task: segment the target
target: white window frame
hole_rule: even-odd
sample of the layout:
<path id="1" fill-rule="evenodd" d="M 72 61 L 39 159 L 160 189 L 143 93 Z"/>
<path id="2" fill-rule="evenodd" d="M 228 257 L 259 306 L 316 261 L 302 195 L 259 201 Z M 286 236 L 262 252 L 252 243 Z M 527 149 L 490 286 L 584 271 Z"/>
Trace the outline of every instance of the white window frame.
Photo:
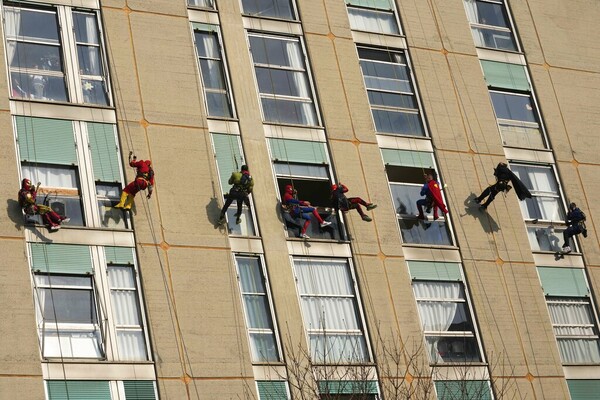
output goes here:
<path id="1" fill-rule="evenodd" d="M 106 61 L 107 55 L 104 38 L 102 21 L 99 10 L 80 8 L 62 5 L 36 5 L 32 3 L 16 3 L 12 5 L 2 5 L 2 11 L 7 8 L 12 8 L 32 10 L 36 12 L 53 13 L 57 16 L 57 27 L 59 35 L 59 47 L 63 69 L 62 73 L 55 72 L 50 74 L 46 73 L 43 75 L 60 77 L 64 77 L 66 96 L 66 101 L 33 99 L 16 97 L 12 97 L 12 81 L 10 85 L 10 99 L 29 101 L 33 100 L 54 103 L 84 104 L 88 106 L 108 108 L 112 107 L 112 95 L 109 71 Z M 104 87 L 108 104 L 85 103 L 83 94 L 82 79 L 100 80 L 95 76 L 83 75 L 79 73 L 77 44 L 75 34 L 73 12 L 95 14 L 98 31 L 100 55 L 101 60 L 100 65 Z M 26 73 L 32 73 L 37 70 L 13 68 L 15 72 L 22 71 Z M 11 69 L 5 57 L 9 77 Z M 5 37 L 5 43 L 12 39 Z M 18 37 L 15 41 L 19 41 Z"/>
<path id="2" fill-rule="evenodd" d="M 276 320 L 269 279 L 263 254 L 234 253 L 233 257 L 236 270 L 236 275 L 238 282 L 241 303 L 245 318 L 245 321 L 248 321 L 248 312 L 245 303 L 244 298 L 245 294 L 266 296 L 268 307 L 266 311 L 270 313 L 271 320 L 273 325 L 273 329 L 264 329 L 250 328 L 246 323 L 248 342 L 250 346 L 251 355 L 252 357 L 252 342 L 251 333 L 269 333 L 273 336 L 277 352 L 277 360 L 269 361 L 252 360 L 253 364 L 278 364 L 282 362 L 282 351 L 277 322 Z M 260 293 L 244 292 L 242 286 L 238 258 L 250 258 L 258 260 L 266 293 Z"/>
<path id="3" fill-rule="evenodd" d="M 507 21 L 509 28 L 507 28 L 500 26 L 483 24 L 476 22 L 470 20 L 468 11 L 467 15 L 471 28 L 479 29 L 492 30 L 509 33 L 515 44 L 516 50 L 511 50 L 494 47 L 489 47 L 477 44 L 474 37 L 475 46 L 478 47 L 500 51 L 521 53 L 521 47 L 514 28 L 514 25 L 511 13 L 505 0 L 471 0 L 476 3 L 479 2 L 485 3 L 498 4 L 502 6 L 506 15 Z M 465 4 L 464 5 L 466 10 L 467 5 L 466 4 L 468 0 L 464 0 Z"/>

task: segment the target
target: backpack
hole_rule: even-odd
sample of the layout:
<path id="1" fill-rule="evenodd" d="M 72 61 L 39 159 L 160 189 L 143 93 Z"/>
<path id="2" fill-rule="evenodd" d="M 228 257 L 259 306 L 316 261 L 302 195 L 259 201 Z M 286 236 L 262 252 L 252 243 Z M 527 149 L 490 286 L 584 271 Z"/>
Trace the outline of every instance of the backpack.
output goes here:
<path id="1" fill-rule="evenodd" d="M 340 186 L 335 190 L 332 193 L 332 205 L 334 209 L 339 210 L 345 211 L 350 209 L 350 203 L 348 199 L 344 193 L 343 192 L 343 187 Z"/>

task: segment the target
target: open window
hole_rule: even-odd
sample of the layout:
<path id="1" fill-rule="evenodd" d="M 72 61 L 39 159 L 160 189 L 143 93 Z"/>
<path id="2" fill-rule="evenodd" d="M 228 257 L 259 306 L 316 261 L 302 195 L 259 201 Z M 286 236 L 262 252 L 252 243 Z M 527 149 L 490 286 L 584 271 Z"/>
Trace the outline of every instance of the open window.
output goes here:
<path id="1" fill-rule="evenodd" d="M 293 4 L 293 0 L 242 0 L 243 13 L 254 17 L 269 18 L 274 18 L 288 20 L 296 20 L 296 18 Z"/>

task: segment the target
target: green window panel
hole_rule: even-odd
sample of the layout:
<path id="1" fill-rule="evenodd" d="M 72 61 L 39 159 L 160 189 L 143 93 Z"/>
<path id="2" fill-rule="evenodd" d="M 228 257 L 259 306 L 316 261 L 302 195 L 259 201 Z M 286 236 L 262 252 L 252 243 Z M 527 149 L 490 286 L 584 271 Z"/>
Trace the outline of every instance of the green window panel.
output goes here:
<path id="1" fill-rule="evenodd" d="M 95 180 L 106 182 L 120 182 L 119 159 L 119 152 L 114 129 L 114 125 L 99 123 L 88 123 L 87 124 L 94 176 Z"/>
<path id="2" fill-rule="evenodd" d="M 228 181 L 232 172 L 239 171 L 239 170 L 244 162 L 241 152 L 240 140 L 237 135 L 221 134 L 213 133 L 212 135 L 221 184 L 222 189 L 224 193 L 228 191 L 229 186 Z"/>
<path id="3" fill-rule="evenodd" d="M 340 381 L 318 381 L 319 392 L 322 394 L 378 394 L 377 385 L 377 381 L 355 381 L 344 380 Z"/>
<path id="4" fill-rule="evenodd" d="M 525 70 L 525 66 L 516 64 L 511 64 L 492 61 L 482 60 L 481 63 L 487 85 L 497 88 L 501 88 L 525 91 L 530 91 L 530 87 Z"/>
<path id="5" fill-rule="evenodd" d="M 434 168 L 433 161 L 433 157 L 432 153 L 416 151 L 399 150 L 389 149 L 381 149 L 382 156 L 386 165 L 411 167 L 426 168 Z"/>
<path id="6" fill-rule="evenodd" d="M 53 244 L 31 243 L 30 245 L 32 258 L 31 263 L 32 270 L 44 273 L 88 274 L 93 273 L 92 260 L 89 246 L 62 244 Z"/>
<path id="7" fill-rule="evenodd" d="M 320 142 L 297 140 L 281 139 L 269 138 L 269 144 L 273 159 L 279 161 L 296 162 L 318 164 L 326 164 L 328 161 L 326 148 L 324 143 Z"/>
<path id="8" fill-rule="evenodd" d="M 380 9 L 387 10 L 391 10 L 392 8 L 391 4 L 389 0 L 346 0 L 346 4 L 364 7 Z"/>
<path id="9" fill-rule="evenodd" d="M 597 400 L 600 392 L 600 380 L 567 380 L 569 391 L 571 396 L 571 400 Z"/>
<path id="10" fill-rule="evenodd" d="M 545 295 L 550 296 L 583 297 L 589 296 L 589 290 L 585 279 L 584 270 L 579 268 L 540 267 L 537 267 L 538 272 L 542 286 Z"/>
<path id="11" fill-rule="evenodd" d="M 257 381 L 258 392 L 259 396 L 259 400 L 288 400 L 287 390 L 286 385 L 284 381 Z"/>
<path id="12" fill-rule="evenodd" d="M 48 400 L 111 400 L 109 381 L 78 381 L 51 380 L 46 381 L 48 394 Z"/>
<path id="13" fill-rule="evenodd" d="M 192 26 L 194 30 L 198 30 L 208 32 L 218 32 L 218 27 L 217 25 L 209 24 L 202 23 L 192 22 Z"/>
<path id="14" fill-rule="evenodd" d="M 489 382 L 482 380 L 461 380 L 457 381 L 436 381 L 435 384 L 438 400 L 491 400 L 492 398 Z"/>
<path id="15" fill-rule="evenodd" d="M 53 119 L 15 116 L 20 157 L 22 161 L 69 165 L 77 163 L 73 125 L 72 121 Z"/>
<path id="16" fill-rule="evenodd" d="M 106 262 L 108 264 L 134 264 L 134 258 L 133 249 L 126 247 L 120 247 L 104 246 Z"/>
<path id="17" fill-rule="evenodd" d="M 462 281 L 461 267 L 459 263 L 426 261 L 407 261 L 412 279 L 442 281 Z"/>
<path id="18" fill-rule="evenodd" d="M 125 400 L 156 400 L 154 385 L 154 381 L 123 381 L 125 392 Z"/>

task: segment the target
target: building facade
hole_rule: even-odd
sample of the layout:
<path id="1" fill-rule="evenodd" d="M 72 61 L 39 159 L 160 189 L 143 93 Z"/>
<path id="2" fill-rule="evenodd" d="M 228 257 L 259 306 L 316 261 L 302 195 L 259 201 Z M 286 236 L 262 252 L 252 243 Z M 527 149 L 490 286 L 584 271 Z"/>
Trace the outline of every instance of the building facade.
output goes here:
<path id="1" fill-rule="evenodd" d="M 0 94 L 1 185 L 7 211 L 0 216 L 0 398 L 135 400 L 160 399 L 558 399 L 593 399 L 600 390 L 600 339 L 599 326 L 600 250 L 595 197 L 600 191 L 600 109 L 600 6 L 593 1 L 489 0 L 56 0 L 9 1 L 1 1 L 2 23 Z M 130 154 L 153 162 L 156 184 L 151 199 L 141 190 L 131 212 L 116 208 L 122 189 L 137 176 L 129 164 Z M 521 202 L 512 191 L 500 195 L 484 210 L 474 199 L 494 181 L 494 167 L 504 161 L 532 194 Z M 23 178 L 39 185 L 37 201 L 70 218 L 52 233 L 38 216 L 25 215 L 16 197 Z M 255 183 L 248 206 L 229 208 L 224 225 L 217 222 L 231 176 L 247 163 Z M 428 173 L 436 178 L 449 213 L 427 209 L 420 219 L 418 202 Z M 561 254 L 568 209 L 573 201 L 586 213 L 586 232 L 570 240 L 571 254 Z M 348 197 L 363 197 L 363 216 L 354 210 L 342 212 L 332 207 L 331 185 L 342 183 L 349 188 Z M 328 226 L 307 211 L 304 218 L 281 201 L 289 184 Z"/>

